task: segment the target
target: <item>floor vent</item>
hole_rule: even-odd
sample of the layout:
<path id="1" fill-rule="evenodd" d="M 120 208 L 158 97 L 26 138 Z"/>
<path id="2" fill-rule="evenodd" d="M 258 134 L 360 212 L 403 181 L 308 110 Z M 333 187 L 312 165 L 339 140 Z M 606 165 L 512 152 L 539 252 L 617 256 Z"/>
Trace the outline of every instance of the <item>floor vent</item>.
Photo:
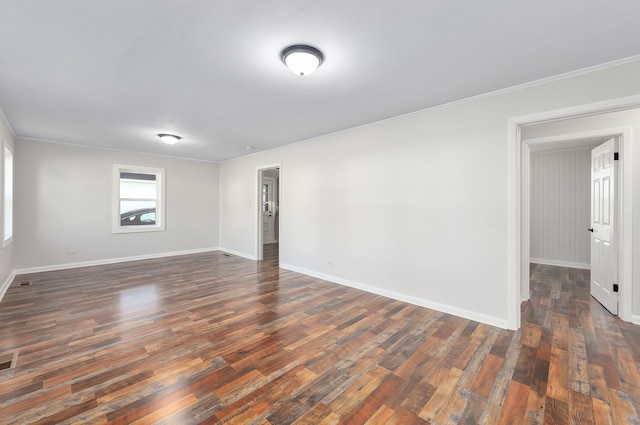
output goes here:
<path id="1" fill-rule="evenodd" d="M 227 257 L 230 257 L 231 255 L 226 253 L 222 254 Z"/>
<path id="2" fill-rule="evenodd" d="M 11 352 L 7 352 L 0 354 L 0 381 L 4 378 L 12 379 L 14 375 L 18 356 L 18 351 L 13 351 Z"/>
<path id="3" fill-rule="evenodd" d="M 19 286 L 23 287 L 21 286 L 30 286 L 32 285 L 32 281 L 30 280 L 26 281 L 21 281 L 19 285 Z"/>

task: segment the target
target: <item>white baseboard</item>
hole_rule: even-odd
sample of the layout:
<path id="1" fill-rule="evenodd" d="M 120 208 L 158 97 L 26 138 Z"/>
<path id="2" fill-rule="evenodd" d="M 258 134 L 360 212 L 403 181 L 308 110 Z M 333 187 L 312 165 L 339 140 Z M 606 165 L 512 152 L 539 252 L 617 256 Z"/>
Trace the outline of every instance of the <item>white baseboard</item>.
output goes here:
<path id="1" fill-rule="evenodd" d="M 9 275 L 5 281 L 0 287 L 0 301 L 2 300 L 6 292 L 15 278 L 17 272 L 13 271 L 9 274 Z"/>
<path id="2" fill-rule="evenodd" d="M 632 323 L 636 325 L 640 325 L 640 315 L 632 315 Z"/>
<path id="3" fill-rule="evenodd" d="M 450 314 L 505 329 L 514 329 L 509 326 L 508 320 L 471 311 L 435 302 L 372 286 L 309 270 L 286 264 L 279 263 L 281 268 L 324 280 L 334 283 L 353 288 L 405 302 L 415 305 Z"/>
<path id="4" fill-rule="evenodd" d="M 44 272 L 78 268 L 119 263 L 168 257 L 217 251 L 221 251 L 219 247 L 214 247 L 212 248 L 206 248 L 169 252 L 117 258 L 71 263 L 44 266 L 28 268 L 16 269 L 13 274 L 15 275 Z"/>
<path id="5" fill-rule="evenodd" d="M 226 253 L 241 257 L 247 259 L 255 261 L 257 261 L 257 257 L 244 253 L 221 247 L 219 250 Z"/>
<path id="6" fill-rule="evenodd" d="M 564 261 L 543 259 L 530 258 L 530 263 L 534 263 L 538 264 L 555 266 L 573 268 L 590 270 L 590 264 L 586 263 L 577 263 Z"/>

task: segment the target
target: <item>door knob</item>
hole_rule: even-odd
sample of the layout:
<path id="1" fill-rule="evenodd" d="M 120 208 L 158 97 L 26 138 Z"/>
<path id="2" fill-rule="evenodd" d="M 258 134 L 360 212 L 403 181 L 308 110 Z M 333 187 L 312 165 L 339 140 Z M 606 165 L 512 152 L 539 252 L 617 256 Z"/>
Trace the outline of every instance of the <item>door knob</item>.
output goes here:
<path id="1" fill-rule="evenodd" d="M 590 228 L 586 230 L 588 230 L 588 231 L 593 233 L 594 231 L 594 229 L 592 228 Z"/>

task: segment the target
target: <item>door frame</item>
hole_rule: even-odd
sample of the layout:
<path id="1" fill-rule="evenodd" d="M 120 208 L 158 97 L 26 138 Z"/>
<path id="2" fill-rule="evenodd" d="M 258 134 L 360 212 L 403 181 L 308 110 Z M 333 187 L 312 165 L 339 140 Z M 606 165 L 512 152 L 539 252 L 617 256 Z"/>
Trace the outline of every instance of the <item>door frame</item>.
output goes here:
<path id="1" fill-rule="evenodd" d="M 282 199 L 281 194 L 282 190 L 282 167 L 280 163 L 267 165 L 256 167 L 257 178 L 256 191 L 254 198 L 256 201 L 256 239 L 257 243 L 256 252 L 257 253 L 256 260 L 263 260 L 263 230 L 261 197 L 262 195 L 262 172 L 267 170 L 278 169 L 278 178 L 276 182 L 278 203 L 279 216 L 280 224 L 282 221 Z M 281 241 L 282 230 L 282 226 L 280 225 L 278 241 Z"/>
<path id="2" fill-rule="evenodd" d="M 521 302 L 529 298 L 530 214 L 530 143 L 522 139 L 521 128 L 526 125 L 537 124 L 558 120 L 592 116 L 632 109 L 640 108 L 640 95 L 622 98 L 511 118 L 508 121 L 508 220 L 507 262 L 508 284 L 507 292 L 508 304 L 508 327 L 517 330 L 521 325 Z M 622 156 L 618 167 L 619 183 L 620 205 L 618 234 L 619 248 L 618 255 L 620 288 L 619 301 L 619 316 L 623 321 L 634 322 L 632 307 L 633 296 L 632 267 L 632 235 L 625 236 L 624 229 L 632 229 L 632 138 L 630 126 L 614 129 L 602 129 L 603 133 L 613 131 L 619 135 L 619 150 Z"/>

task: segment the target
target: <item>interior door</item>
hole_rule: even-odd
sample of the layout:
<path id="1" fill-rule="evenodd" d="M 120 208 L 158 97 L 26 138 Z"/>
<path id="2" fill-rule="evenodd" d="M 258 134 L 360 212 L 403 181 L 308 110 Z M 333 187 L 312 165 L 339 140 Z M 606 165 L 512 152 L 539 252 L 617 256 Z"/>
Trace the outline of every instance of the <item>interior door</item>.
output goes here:
<path id="1" fill-rule="evenodd" d="M 591 221 L 592 227 L 588 229 L 591 233 L 591 295 L 613 314 L 618 314 L 618 293 L 614 291 L 614 286 L 617 282 L 617 251 L 615 225 L 616 212 L 615 167 L 614 153 L 615 149 L 615 139 L 611 139 L 592 150 L 591 161 Z"/>
<path id="2" fill-rule="evenodd" d="M 262 213 L 263 243 L 265 244 L 277 242 L 275 238 L 275 216 L 276 202 L 275 202 L 277 194 L 275 193 L 276 185 L 276 180 L 272 177 L 262 177 L 262 193 L 261 197 L 262 203 Z"/>

